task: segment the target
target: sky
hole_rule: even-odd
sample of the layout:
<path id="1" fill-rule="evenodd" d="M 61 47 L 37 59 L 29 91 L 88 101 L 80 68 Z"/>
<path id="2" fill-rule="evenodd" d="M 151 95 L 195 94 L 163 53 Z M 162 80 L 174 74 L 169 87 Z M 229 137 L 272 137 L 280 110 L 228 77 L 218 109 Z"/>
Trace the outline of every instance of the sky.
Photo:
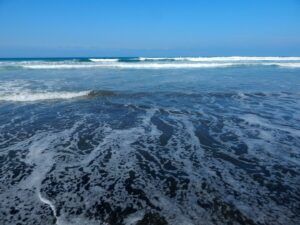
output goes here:
<path id="1" fill-rule="evenodd" d="M 57 57 L 112 56 L 219 56 L 238 55 L 261 56 L 300 56 L 300 0 L 84 0 L 0 0 L 0 57 Z"/>

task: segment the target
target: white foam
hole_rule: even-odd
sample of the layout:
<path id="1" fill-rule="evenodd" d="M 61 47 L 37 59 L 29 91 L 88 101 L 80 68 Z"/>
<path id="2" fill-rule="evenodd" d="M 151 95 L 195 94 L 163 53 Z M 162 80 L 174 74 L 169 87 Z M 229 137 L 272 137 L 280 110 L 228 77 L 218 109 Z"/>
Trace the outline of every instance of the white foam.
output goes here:
<path id="1" fill-rule="evenodd" d="M 88 60 L 91 60 L 89 61 L 96 62 L 116 62 L 120 60 L 118 59 L 114 59 L 100 58 L 92 58 Z"/>
<path id="2" fill-rule="evenodd" d="M 42 92 L 38 93 L 26 92 L 16 93 L 10 94 L 0 95 L 0 101 L 16 101 L 20 102 L 31 101 L 50 100 L 55 99 L 69 99 L 84 96 L 88 95 L 91 92 L 89 91 L 82 91 L 78 92 Z"/>

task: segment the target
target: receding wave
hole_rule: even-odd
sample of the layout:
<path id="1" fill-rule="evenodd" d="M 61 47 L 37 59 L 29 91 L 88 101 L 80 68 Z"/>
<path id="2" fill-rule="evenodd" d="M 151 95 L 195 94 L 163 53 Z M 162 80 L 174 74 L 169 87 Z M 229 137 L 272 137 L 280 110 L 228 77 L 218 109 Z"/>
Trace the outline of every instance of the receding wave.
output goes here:
<path id="1" fill-rule="evenodd" d="M 36 101 L 47 100 L 64 99 L 68 99 L 80 97 L 85 96 L 87 96 L 92 92 L 88 91 L 81 91 L 79 92 L 41 92 L 37 93 L 31 92 L 27 92 L 12 94 L 0 95 L 0 101 L 15 101 L 19 102 Z"/>

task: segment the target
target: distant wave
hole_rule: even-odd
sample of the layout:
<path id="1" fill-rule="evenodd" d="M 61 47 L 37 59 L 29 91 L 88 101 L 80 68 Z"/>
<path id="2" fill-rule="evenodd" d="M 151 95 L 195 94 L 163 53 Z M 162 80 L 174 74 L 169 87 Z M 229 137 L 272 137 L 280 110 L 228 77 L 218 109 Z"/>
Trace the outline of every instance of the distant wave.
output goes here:
<path id="1" fill-rule="evenodd" d="M 175 61 L 182 61 L 201 62 L 218 62 L 223 61 L 221 62 L 230 61 L 300 61 L 300 57 L 254 57 L 234 56 L 230 56 L 228 57 L 183 57 L 165 58 L 157 57 L 159 58 L 143 57 L 139 57 L 140 62 L 141 61 L 164 61 L 168 60 Z"/>
<path id="2" fill-rule="evenodd" d="M 100 58 L 92 58 L 88 60 L 91 60 L 89 61 L 96 62 L 117 62 L 120 60 L 118 59 L 114 59 Z"/>
<path id="3" fill-rule="evenodd" d="M 2 97 L 0 94 L 0 101 L 15 101 L 19 102 L 34 101 L 48 100 L 63 99 L 69 99 L 78 97 L 87 96 L 90 94 L 90 91 L 81 91 L 79 92 L 45 92 L 35 93 L 27 92 L 12 94 L 3 95 Z"/>

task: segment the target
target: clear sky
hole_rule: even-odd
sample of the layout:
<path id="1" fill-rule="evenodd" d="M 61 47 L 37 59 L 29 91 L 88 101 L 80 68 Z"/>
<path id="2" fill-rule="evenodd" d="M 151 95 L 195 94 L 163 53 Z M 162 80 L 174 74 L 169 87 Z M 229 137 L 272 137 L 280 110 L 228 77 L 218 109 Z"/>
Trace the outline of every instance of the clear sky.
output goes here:
<path id="1" fill-rule="evenodd" d="M 93 56 L 201 56 L 224 55 L 300 55 L 300 0 L 0 0 L 0 57 Z"/>

